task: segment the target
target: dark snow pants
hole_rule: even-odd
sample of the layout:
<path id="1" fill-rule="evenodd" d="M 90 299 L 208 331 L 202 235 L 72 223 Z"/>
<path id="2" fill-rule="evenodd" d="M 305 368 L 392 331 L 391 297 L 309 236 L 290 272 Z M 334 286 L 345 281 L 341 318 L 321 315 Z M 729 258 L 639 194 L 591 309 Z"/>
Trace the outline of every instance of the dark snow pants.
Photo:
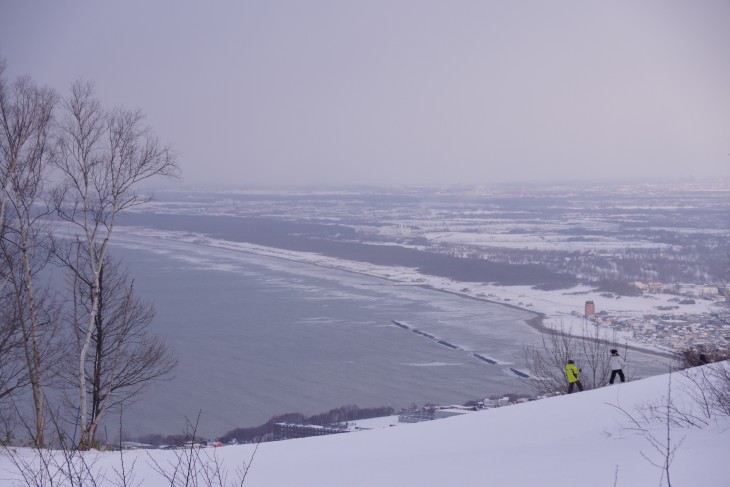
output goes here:
<path id="1" fill-rule="evenodd" d="M 583 387 L 580 381 L 581 380 L 578 380 L 574 382 L 570 382 L 568 388 L 568 394 L 572 393 L 574 385 L 577 385 L 579 391 L 583 391 Z"/>
<path id="2" fill-rule="evenodd" d="M 611 376 L 610 377 L 609 384 L 613 384 L 615 380 L 616 375 L 618 375 L 622 383 L 625 382 L 625 377 L 623 372 L 622 369 L 615 369 L 617 370 L 612 370 Z"/>

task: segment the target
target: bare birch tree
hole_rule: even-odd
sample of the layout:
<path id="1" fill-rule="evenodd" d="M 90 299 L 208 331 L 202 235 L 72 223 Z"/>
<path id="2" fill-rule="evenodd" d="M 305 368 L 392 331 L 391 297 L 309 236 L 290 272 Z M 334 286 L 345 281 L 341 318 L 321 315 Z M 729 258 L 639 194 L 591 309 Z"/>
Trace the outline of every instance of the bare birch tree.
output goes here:
<path id="1" fill-rule="evenodd" d="M 137 297 L 134 292 L 134 286 L 120 265 L 106 255 L 99 277 L 99 301 L 86 364 L 86 386 L 90 401 L 88 421 L 89 441 L 93 443 L 100 420 L 109 411 L 121 406 L 126 401 L 132 400 L 153 380 L 164 378 L 175 368 L 176 360 L 162 338 L 149 332 L 149 327 L 154 317 L 153 306 Z M 71 275 L 73 294 L 70 319 L 74 333 L 77 352 L 81 350 L 85 336 L 85 323 L 92 308 L 91 297 L 93 291 L 91 282 L 76 273 Z"/>
<path id="2" fill-rule="evenodd" d="M 43 379 L 44 371 L 43 354 L 49 343 L 42 341 L 42 327 L 52 323 L 42 321 L 41 299 L 38 293 L 35 275 L 48 261 L 48 249 L 43 243 L 49 241 L 38 203 L 42 202 L 43 184 L 47 175 L 49 156 L 49 138 L 57 96 L 51 89 L 37 87 L 28 77 L 21 77 L 9 85 L 2 75 L 4 63 L 0 67 L 0 120 L 2 132 L 0 136 L 0 175 L 1 181 L 0 214 L 3 260 L 3 286 L 10 284 L 15 301 L 14 321 L 18 326 L 22 336 L 22 345 L 34 402 L 36 429 L 33 440 L 38 445 L 43 445 L 45 428 Z"/>
<path id="3" fill-rule="evenodd" d="M 157 176 L 175 177 L 179 171 L 173 152 L 168 146 L 162 146 L 152 131 L 144 125 L 144 118 L 141 112 L 121 109 L 106 112 L 94 95 L 93 84 L 86 82 L 76 82 L 72 87 L 70 96 L 63 103 L 65 114 L 59 125 L 59 135 L 56 147 L 55 163 L 64 180 L 54 193 L 54 203 L 59 217 L 76 227 L 78 234 L 75 244 L 76 252 L 84 254 L 83 269 L 71 265 L 70 269 L 90 282 L 90 308 L 82 336 L 77 365 L 77 383 L 79 398 L 81 433 L 79 445 L 87 447 L 90 440 L 88 398 L 86 378 L 86 365 L 101 299 L 100 277 L 103 263 L 118 216 L 123 211 L 149 201 L 150 197 L 135 192 L 139 183 Z"/>

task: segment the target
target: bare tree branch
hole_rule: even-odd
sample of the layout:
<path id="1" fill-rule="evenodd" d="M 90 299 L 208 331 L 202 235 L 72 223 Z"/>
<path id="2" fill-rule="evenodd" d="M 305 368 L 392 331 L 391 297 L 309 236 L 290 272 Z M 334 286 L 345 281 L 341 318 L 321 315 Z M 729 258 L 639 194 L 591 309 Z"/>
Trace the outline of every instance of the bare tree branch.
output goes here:
<path id="1" fill-rule="evenodd" d="M 84 255 L 83 259 L 67 258 L 67 262 L 81 262 L 84 267 L 70 266 L 70 270 L 79 275 L 79 279 L 90 283 L 89 310 L 78 341 L 80 346 L 77 363 L 77 381 L 82 425 L 82 445 L 91 441 L 90 430 L 86 367 L 101 301 L 101 272 L 115 224 L 120 212 L 149 201 L 149 197 L 140 195 L 134 190 L 139 183 L 156 176 L 175 177 L 179 171 L 174 154 L 169 147 L 162 146 L 149 128 L 143 125 L 144 118 L 141 112 L 119 109 L 105 112 L 94 95 L 93 84 L 78 81 L 72 86 L 71 93 L 64 103 L 65 115 L 61 122 L 54 160 L 63 177 L 63 182 L 54 192 L 54 204 L 59 217 L 75 225 L 81 231 L 73 251 L 78 255 Z"/>

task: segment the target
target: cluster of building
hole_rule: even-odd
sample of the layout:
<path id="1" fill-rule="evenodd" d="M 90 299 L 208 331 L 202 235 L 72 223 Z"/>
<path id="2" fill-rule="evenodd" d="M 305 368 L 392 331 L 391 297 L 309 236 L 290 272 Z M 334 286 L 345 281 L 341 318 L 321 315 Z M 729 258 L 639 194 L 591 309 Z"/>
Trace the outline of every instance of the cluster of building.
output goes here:
<path id="1" fill-rule="evenodd" d="M 641 320 L 605 320 L 611 328 L 621 331 L 631 332 L 635 342 L 661 347 L 673 351 L 679 351 L 700 346 L 720 347 L 721 348 L 730 347 L 730 324 L 721 321 L 710 314 L 676 316 L 672 315 L 645 315 Z"/>
<path id="2" fill-rule="evenodd" d="M 281 439 L 289 439 L 329 435 L 352 431 L 350 423 L 340 423 L 332 425 L 323 426 L 311 424 L 307 424 L 283 422 L 281 423 L 275 423 L 273 426 L 274 437 Z"/>
<path id="3" fill-rule="evenodd" d="M 696 284 L 669 284 L 658 282 L 645 283 L 640 281 L 635 281 L 634 286 L 643 292 L 654 293 L 673 293 L 681 295 L 702 298 L 716 298 L 720 296 L 729 297 L 728 290 L 726 287 L 722 286 L 707 284 L 700 285 Z"/>
<path id="4" fill-rule="evenodd" d="M 643 316 L 631 318 L 623 316 L 616 316 L 604 311 L 596 313 L 593 301 L 587 301 L 585 307 L 585 317 L 593 321 L 600 326 L 604 326 L 621 333 L 630 333 L 634 342 L 665 349 L 669 351 L 676 352 L 696 347 L 723 348 L 730 348 L 730 320 L 723 319 L 715 313 L 708 311 L 704 313 L 688 313 L 670 309 L 644 313 Z"/>

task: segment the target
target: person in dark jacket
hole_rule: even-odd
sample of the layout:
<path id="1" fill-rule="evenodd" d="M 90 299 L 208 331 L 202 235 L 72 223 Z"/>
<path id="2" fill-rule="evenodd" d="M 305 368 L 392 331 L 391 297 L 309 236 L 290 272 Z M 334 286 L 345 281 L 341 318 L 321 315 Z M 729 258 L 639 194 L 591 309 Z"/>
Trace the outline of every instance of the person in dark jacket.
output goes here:
<path id="1" fill-rule="evenodd" d="M 579 391 L 583 391 L 583 387 L 578 377 L 582 369 L 578 369 L 575 365 L 573 360 L 569 360 L 565 368 L 565 373 L 569 383 L 568 390 L 568 394 L 573 392 L 574 385 L 577 386 Z"/>

